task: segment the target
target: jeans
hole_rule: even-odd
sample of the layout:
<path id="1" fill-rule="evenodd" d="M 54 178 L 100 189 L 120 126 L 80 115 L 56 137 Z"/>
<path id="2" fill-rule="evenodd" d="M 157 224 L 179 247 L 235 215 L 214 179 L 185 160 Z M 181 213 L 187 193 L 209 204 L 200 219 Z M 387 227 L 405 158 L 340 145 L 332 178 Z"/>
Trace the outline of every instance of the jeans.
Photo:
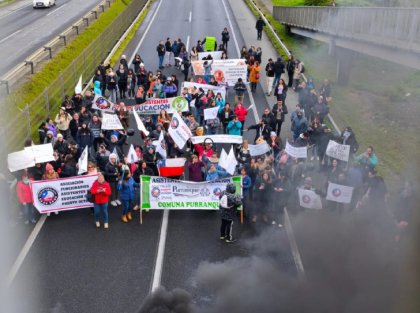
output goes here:
<path id="1" fill-rule="evenodd" d="M 131 211 L 131 204 L 132 200 L 121 200 L 123 208 L 123 212 L 122 214 L 124 215 Z"/>
<path id="2" fill-rule="evenodd" d="M 108 223 L 108 203 L 99 204 L 95 203 L 94 206 L 94 216 L 95 222 L 99 222 L 101 213 L 102 211 L 104 223 Z"/>
<path id="3" fill-rule="evenodd" d="M 164 55 L 160 55 L 158 56 L 159 58 L 159 68 L 162 68 L 163 67 Z"/>
<path id="4" fill-rule="evenodd" d="M 22 204 L 22 209 L 25 219 L 25 221 L 31 222 L 34 218 L 34 208 L 32 204 L 33 203 L 24 203 L 26 204 Z"/>
<path id="5" fill-rule="evenodd" d="M 275 88 L 279 82 L 281 77 L 281 74 L 275 74 L 274 79 L 272 85 L 273 88 Z"/>

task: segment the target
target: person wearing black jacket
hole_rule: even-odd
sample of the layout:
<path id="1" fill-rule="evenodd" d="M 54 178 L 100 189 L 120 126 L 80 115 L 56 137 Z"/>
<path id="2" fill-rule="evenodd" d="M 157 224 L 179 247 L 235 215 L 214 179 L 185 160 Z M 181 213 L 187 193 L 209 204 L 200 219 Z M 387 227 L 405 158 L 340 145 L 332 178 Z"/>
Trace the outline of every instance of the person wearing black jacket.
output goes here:
<path id="1" fill-rule="evenodd" d="M 229 103 L 226 103 L 224 108 L 218 115 L 223 127 L 223 133 L 226 134 L 227 134 L 227 126 L 229 122 L 233 119 L 234 114 Z"/>
<path id="2" fill-rule="evenodd" d="M 277 136 L 280 136 L 281 128 L 283 121 L 284 123 L 285 115 L 289 113 L 287 107 L 284 103 L 282 99 L 278 99 L 276 105 L 275 103 L 272 109 L 272 112 L 275 118 L 274 127 L 272 127 L 272 131 L 276 131 Z"/>
<path id="3" fill-rule="evenodd" d="M 119 191 L 117 187 L 120 175 L 120 169 L 117 160 L 118 158 L 116 154 L 112 153 L 111 153 L 109 157 L 109 161 L 106 165 L 105 167 L 105 171 L 104 175 L 106 180 L 110 185 L 111 187 L 112 193 L 110 197 L 111 205 L 115 207 L 122 204 L 121 203 L 118 199 L 119 199 Z"/>
<path id="4" fill-rule="evenodd" d="M 261 40 L 262 36 L 263 27 L 267 25 L 266 24 L 263 20 L 261 16 L 260 16 L 256 23 L 256 26 L 255 26 L 257 30 L 257 40 Z"/>
<path id="5" fill-rule="evenodd" d="M 276 121 L 275 115 L 270 111 L 269 107 L 266 107 L 264 110 L 264 112 L 261 117 L 261 119 L 265 120 L 266 125 L 268 125 L 272 131 L 274 129 Z"/>
<path id="6" fill-rule="evenodd" d="M 274 69 L 273 67 L 274 73 L 274 79 L 272 87 L 273 88 L 277 85 L 281 77 L 282 73 L 284 73 L 285 69 L 285 66 L 283 62 L 281 57 L 278 57 L 275 63 L 274 64 Z"/>
<path id="7" fill-rule="evenodd" d="M 251 129 L 255 129 L 256 131 L 254 142 L 256 142 L 258 138 L 262 137 L 267 141 L 270 137 L 270 129 L 265 120 L 263 119 L 261 119 L 259 123 L 251 126 L 244 130 L 247 131 Z"/>
<path id="8" fill-rule="evenodd" d="M 292 87 L 293 83 L 293 77 L 295 65 L 295 61 L 293 55 L 289 55 L 289 56 L 286 67 L 288 75 L 288 86 L 289 88 Z"/>
<path id="9" fill-rule="evenodd" d="M 159 69 L 163 69 L 164 68 L 163 64 L 165 53 L 165 46 L 163 41 L 160 41 L 156 49 L 157 51 L 158 56 L 159 60 Z"/>
<path id="10" fill-rule="evenodd" d="M 266 75 L 267 91 L 267 95 L 270 96 L 271 96 L 272 89 L 274 85 L 274 74 L 275 76 L 274 69 L 274 63 L 271 57 L 265 67 Z"/>

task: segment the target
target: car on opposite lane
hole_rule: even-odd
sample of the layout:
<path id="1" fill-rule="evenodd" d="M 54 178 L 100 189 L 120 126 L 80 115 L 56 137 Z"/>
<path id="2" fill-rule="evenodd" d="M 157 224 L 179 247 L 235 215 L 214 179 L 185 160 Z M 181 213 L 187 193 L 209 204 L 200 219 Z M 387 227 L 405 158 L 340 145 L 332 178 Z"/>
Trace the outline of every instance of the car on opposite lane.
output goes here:
<path id="1" fill-rule="evenodd" d="M 54 5 L 56 5 L 56 0 L 33 0 L 33 8 L 48 8 Z"/>

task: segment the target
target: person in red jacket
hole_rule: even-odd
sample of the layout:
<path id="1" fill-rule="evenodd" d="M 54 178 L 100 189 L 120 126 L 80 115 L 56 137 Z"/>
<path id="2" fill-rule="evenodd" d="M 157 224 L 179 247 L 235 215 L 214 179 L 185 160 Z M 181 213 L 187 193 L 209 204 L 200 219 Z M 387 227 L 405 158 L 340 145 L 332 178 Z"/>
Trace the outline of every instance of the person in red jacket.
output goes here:
<path id="1" fill-rule="evenodd" d="M 104 222 L 104 228 L 107 229 L 109 228 L 108 213 L 108 204 L 109 198 L 111 194 L 111 188 L 108 182 L 106 182 L 103 174 L 98 172 L 98 178 L 93 184 L 90 191 L 94 198 L 94 215 L 96 227 L 99 228 L 100 226 L 100 216 L 102 211 Z"/>
<path id="2" fill-rule="evenodd" d="M 248 114 L 248 109 L 244 107 L 242 103 L 240 102 L 238 102 L 235 107 L 234 112 L 238 118 L 242 125 L 241 126 L 241 136 L 243 133 L 243 131 L 247 114 Z"/>
<path id="3" fill-rule="evenodd" d="M 31 223 L 34 224 L 36 223 L 34 216 L 33 198 L 32 196 L 31 181 L 26 170 L 22 174 L 22 179 L 17 182 L 16 188 L 17 196 L 21 204 L 25 219 L 24 223 L 27 224 Z"/>

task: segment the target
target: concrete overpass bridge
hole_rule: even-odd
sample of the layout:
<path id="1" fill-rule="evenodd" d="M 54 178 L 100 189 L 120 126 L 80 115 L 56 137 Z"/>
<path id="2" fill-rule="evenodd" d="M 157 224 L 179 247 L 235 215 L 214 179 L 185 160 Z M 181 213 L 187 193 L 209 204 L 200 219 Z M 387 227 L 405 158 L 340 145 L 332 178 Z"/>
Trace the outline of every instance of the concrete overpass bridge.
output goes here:
<path id="1" fill-rule="evenodd" d="M 347 83 L 355 51 L 397 63 L 420 70 L 420 9 L 414 8 L 350 7 L 282 7 L 274 6 L 272 15 L 293 33 L 328 43 L 330 47 L 330 54 L 334 54 L 337 58 L 337 82 L 341 84 Z"/>

